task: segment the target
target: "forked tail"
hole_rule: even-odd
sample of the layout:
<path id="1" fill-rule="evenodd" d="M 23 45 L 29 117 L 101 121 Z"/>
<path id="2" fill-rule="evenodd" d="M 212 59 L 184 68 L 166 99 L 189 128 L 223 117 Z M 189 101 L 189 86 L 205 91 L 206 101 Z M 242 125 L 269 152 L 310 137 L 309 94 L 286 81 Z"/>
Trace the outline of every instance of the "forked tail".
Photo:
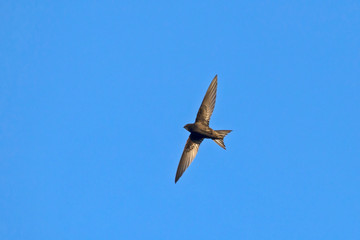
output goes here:
<path id="1" fill-rule="evenodd" d="M 225 144 L 224 143 L 224 139 L 226 135 L 232 131 L 233 130 L 216 130 L 216 134 L 217 133 L 219 134 L 219 138 L 215 139 L 212 140 L 214 141 L 221 147 L 226 150 Z"/>

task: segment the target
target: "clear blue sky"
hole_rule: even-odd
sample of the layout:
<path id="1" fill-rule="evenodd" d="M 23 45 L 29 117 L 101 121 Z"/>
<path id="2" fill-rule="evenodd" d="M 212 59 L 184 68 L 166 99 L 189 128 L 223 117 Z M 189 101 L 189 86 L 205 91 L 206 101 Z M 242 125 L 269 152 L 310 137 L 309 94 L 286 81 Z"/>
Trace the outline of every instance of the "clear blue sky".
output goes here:
<path id="1" fill-rule="evenodd" d="M 0 239 L 213 239 L 360 239 L 360 5 L 359 1 L 204 1 L 48 1 L 5 1 L 0 4 Z M 214 129 L 234 129 L 225 139 L 226 152 L 212 141 L 204 141 L 195 160 L 175 186 L 174 179 L 176 170 L 188 133 L 182 126 L 193 121 L 207 88 L 215 74 L 219 76 L 217 101 L 211 124 Z"/>

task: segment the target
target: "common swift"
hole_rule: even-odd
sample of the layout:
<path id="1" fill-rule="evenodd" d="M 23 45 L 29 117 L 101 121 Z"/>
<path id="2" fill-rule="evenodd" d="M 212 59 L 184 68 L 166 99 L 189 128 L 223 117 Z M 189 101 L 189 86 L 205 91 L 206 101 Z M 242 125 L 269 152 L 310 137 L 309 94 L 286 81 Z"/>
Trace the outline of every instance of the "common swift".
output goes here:
<path id="1" fill-rule="evenodd" d="M 226 135 L 233 130 L 214 130 L 209 127 L 209 122 L 215 106 L 217 87 L 217 74 L 212 81 L 205 95 L 201 105 L 198 111 L 195 123 L 190 124 L 186 124 L 184 128 L 191 133 L 190 134 L 183 151 L 177 170 L 175 179 L 175 183 L 176 183 L 195 158 L 201 143 L 205 138 L 211 139 L 224 149 L 226 149 L 225 145 L 223 140 Z"/>

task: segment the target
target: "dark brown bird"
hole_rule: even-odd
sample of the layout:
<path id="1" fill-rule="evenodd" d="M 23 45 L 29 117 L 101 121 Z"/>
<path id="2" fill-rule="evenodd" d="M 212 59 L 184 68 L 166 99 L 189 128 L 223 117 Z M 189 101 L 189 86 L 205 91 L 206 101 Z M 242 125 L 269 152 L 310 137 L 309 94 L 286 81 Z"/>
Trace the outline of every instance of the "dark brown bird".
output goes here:
<path id="1" fill-rule="evenodd" d="M 217 74 L 212 81 L 207 91 L 200 107 L 198 111 L 195 123 L 191 124 L 187 124 L 183 127 L 191 133 L 187 141 L 180 160 L 177 170 L 175 179 L 175 183 L 176 183 L 194 159 L 198 151 L 200 145 L 204 138 L 208 138 L 213 140 L 220 146 L 225 149 L 224 138 L 231 130 L 214 130 L 209 127 L 209 122 L 215 106 L 217 87 Z"/>

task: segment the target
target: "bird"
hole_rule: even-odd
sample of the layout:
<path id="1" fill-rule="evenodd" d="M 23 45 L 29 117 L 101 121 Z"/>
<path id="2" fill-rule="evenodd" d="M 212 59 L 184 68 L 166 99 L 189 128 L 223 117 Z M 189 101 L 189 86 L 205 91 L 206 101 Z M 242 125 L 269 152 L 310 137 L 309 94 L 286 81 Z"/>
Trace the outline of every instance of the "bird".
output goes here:
<path id="1" fill-rule="evenodd" d="M 225 146 L 224 141 L 225 136 L 233 130 L 214 130 L 209 127 L 209 122 L 215 106 L 217 90 L 217 76 L 216 74 L 208 88 L 200 107 L 197 114 L 196 119 L 194 123 L 187 124 L 183 127 L 190 132 L 190 134 L 185 145 L 176 173 L 175 180 L 175 185 L 183 174 L 192 162 L 196 156 L 200 145 L 205 138 L 211 139 L 221 147 L 226 150 Z"/>

